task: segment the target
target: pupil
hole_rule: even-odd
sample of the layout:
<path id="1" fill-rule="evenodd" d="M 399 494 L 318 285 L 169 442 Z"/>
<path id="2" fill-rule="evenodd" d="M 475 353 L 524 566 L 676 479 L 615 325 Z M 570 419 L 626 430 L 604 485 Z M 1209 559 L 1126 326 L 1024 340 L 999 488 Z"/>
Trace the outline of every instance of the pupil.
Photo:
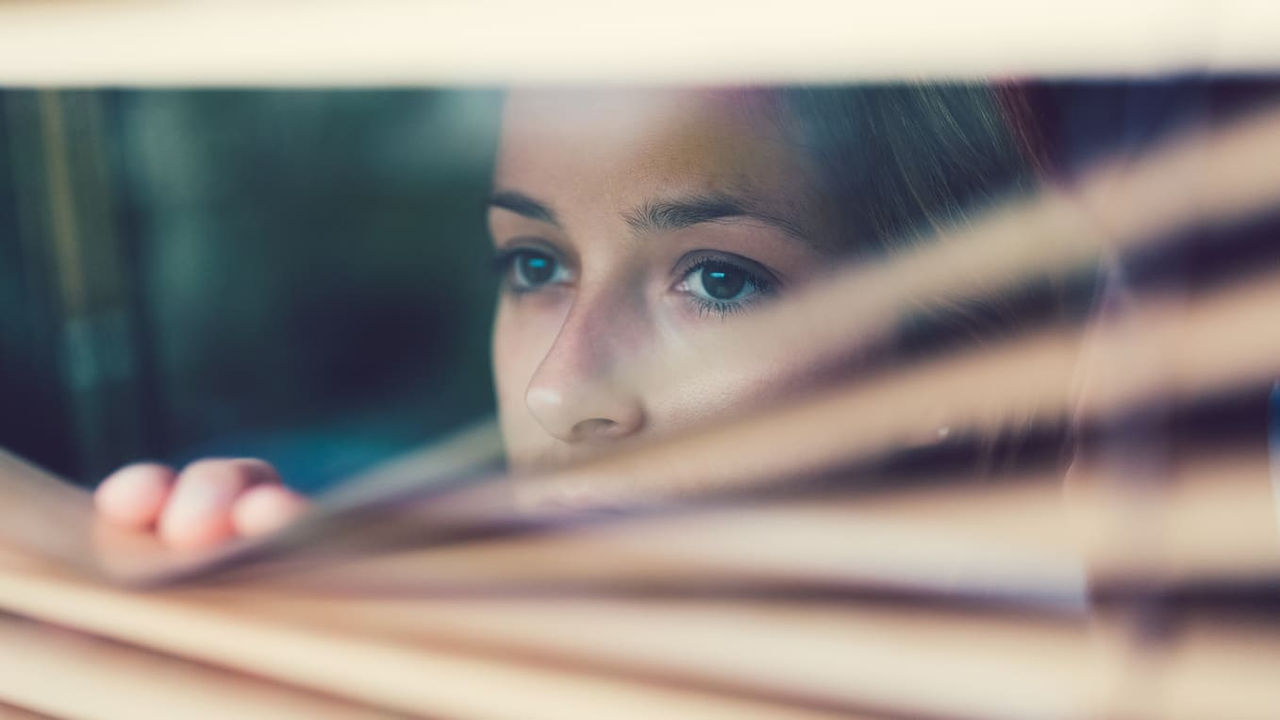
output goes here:
<path id="1" fill-rule="evenodd" d="M 727 268 L 719 268 L 713 269 L 707 268 L 702 272 L 702 284 L 708 295 L 715 299 L 726 300 L 736 297 L 744 288 L 746 281 L 745 273 Z"/>
<path id="2" fill-rule="evenodd" d="M 538 255 L 523 255 L 520 260 L 520 272 L 526 282 L 534 285 L 543 284 L 551 279 L 554 269 L 553 261 L 549 257 Z"/>

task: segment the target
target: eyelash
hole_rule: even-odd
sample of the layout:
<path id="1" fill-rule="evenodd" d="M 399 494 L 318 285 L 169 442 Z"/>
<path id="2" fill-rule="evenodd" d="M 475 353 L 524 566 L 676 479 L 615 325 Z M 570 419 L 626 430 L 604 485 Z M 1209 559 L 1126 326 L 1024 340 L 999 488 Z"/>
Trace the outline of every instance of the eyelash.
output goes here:
<path id="1" fill-rule="evenodd" d="M 695 305 L 700 317 L 715 313 L 723 319 L 730 315 L 738 313 L 775 292 L 776 281 L 772 279 L 767 270 L 752 270 L 746 264 L 757 264 L 744 258 L 739 260 L 719 254 L 696 256 L 688 260 L 678 272 L 679 278 L 673 287 L 678 287 L 688 282 L 696 273 L 715 267 L 729 267 L 745 276 L 745 281 L 756 289 L 748 298 L 739 300 L 717 300 L 704 298 L 687 291 L 683 291 Z"/>

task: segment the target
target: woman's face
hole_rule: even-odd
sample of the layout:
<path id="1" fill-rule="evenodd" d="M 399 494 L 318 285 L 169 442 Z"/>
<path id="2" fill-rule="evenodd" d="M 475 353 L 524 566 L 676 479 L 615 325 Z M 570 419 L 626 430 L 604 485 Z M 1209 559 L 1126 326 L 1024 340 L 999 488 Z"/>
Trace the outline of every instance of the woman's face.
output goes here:
<path id="1" fill-rule="evenodd" d="M 660 363 L 706 335 L 707 331 L 793 290 L 824 267 L 829 237 L 818 219 L 810 160 L 787 135 L 777 97 L 764 92 L 654 91 L 516 93 L 508 98 L 488 219 L 503 278 L 493 338 L 494 369 L 501 425 L 511 466 L 517 469 L 567 461 L 626 439 L 668 433 L 776 396 L 808 381 L 809 371 L 801 361 L 753 365 L 748 357 L 727 358 L 699 345 L 700 368 L 641 385 L 625 369 L 638 363 Z"/>

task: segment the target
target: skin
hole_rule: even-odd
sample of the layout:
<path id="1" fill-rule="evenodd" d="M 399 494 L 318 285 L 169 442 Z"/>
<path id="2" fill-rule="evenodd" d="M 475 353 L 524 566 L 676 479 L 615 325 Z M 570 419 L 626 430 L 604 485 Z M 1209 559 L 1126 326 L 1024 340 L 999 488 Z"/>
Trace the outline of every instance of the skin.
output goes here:
<path id="1" fill-rule="evenodd" d="M 830 261 L 831 233 L 823 227 L 808 156 L 785 134 L 785 116 L 774 95 L 751 91 L 518 92 L 508 97 L 488 222 L 503 281 L 493 332 L 493 365 L 500 423 L 510 466 L 517 472 L 571 461 L 626 441 L 668 434 L 765 401 L 813 381 L 814 370 L 802 361 L 716 364 L 715 347 L 704 342 L 710 330 L 790 292 L 818 274 Z M 155 532 L 170 545 L 194 549 L 275 530 L 304 510 L 307 500 L 286 488 L 270 465 L 253 459 L 216 459 L 197 462 L 179 472 L 157 464 L 128 465 L 105 480 L 95 494 L 100 515 L 114 522 Z M 645 387 L 623 371 L 638 359 L 657 359 L 692 346 L 709 359 L 704 369 Z"/>

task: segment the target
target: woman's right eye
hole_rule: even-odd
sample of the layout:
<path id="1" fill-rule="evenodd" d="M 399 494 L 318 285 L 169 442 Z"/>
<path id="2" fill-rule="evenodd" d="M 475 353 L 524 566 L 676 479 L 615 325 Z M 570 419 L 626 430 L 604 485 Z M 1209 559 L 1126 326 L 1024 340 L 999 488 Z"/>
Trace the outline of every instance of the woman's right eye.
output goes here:
<path id="1" fill-rule="evenodd" d="M 546 286 L 564 282 L 570 278 L 567 268 L 552 254 L 538 250 L 525 248 L 512 250 L 500 254 L 497 263 L 509 288 L 517 292 L 525 292 L 537 290 Z"/>

